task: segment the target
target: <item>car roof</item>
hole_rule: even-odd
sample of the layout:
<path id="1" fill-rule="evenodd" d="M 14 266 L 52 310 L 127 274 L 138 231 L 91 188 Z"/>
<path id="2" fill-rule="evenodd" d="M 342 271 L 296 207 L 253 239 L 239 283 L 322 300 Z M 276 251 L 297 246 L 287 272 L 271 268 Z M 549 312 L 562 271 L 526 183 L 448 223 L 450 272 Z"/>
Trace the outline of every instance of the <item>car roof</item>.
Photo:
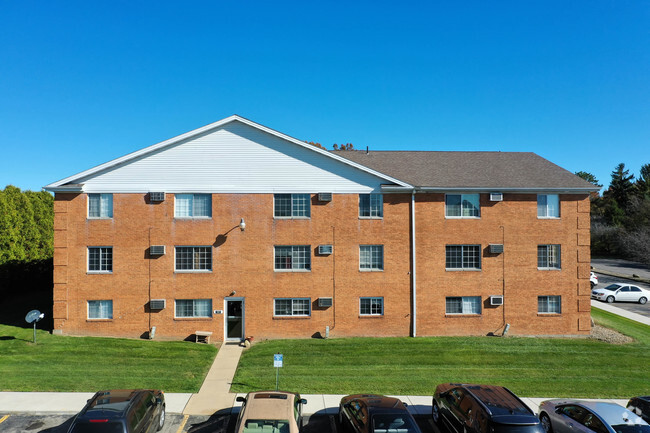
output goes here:
<path id="1" fill-rule="evenodd" d="M 582 406 L 594 412 L 607 423 L 610 425 L 629 424 L 647 424 L 637 415 L 625 408 L 615 403 L 595 401 L 569 400 L 553 400 L 556 406 L 573 404 Z"/>
<path id="2" fill-rule="evenodd" d="M 259 391 L 249 393 L 246 398 L 245 413 L 246 420 L 247 419 L 290 420 L 294 418 L 294 397 L 301 397 L 296 393 L 281 391 Z"/>
<path id="3" fill-rule="evenodd" d="M 354 394 L 343 398 L 349 400 L 359 400 L 363 401 L 370 412 L 385 412 L 393 410 L 406 410 L 406 407 L 402 401 L 398 398 L 375 394 Z"/>
<path id="4" fill-rule="evenodd" d="M 143 393 L 152 391 L 137 389 L 131 389 L 127 390 L 106 390 L 97 392 L 89 401 L 80 415 L 91 418 L 99 416 L 108 418 L 113 417 L 120 417 L 128 409 L 130 405 L 140 397 Z"/>

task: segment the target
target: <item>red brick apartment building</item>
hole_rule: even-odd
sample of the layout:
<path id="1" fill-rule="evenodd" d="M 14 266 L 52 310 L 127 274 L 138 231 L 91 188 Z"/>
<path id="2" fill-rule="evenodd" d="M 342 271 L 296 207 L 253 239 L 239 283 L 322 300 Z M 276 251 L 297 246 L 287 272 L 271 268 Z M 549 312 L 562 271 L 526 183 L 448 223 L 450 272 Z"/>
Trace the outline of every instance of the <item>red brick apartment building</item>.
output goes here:
<path id="1" fill-rule="evenodd" d="M 54 332 L 69 335 L 149 336 L 155 326 L 155 338 L 189 338 L 198 331 L 212 332 L 213 339 L 231 340 L 323 336 L 411 336 L 500 334 L 507 328 L 510 335 L 578 335 L 590 332 L 590 238 L 589 193 L 598 188 L 533 153 L 493 152 L 326 151 L 238 116 L 230 117 L 48 185 L 46 189 L 55 193 Z"/>

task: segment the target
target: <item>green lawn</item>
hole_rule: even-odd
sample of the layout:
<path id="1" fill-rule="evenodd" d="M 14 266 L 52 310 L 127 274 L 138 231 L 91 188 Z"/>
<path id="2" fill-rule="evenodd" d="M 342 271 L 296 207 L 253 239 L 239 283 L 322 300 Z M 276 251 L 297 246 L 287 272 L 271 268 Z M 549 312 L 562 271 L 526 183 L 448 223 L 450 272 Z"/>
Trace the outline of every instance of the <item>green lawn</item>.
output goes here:
<path id="1" fill-rule="evenodd" d="M 4 325 L 0 325 L 0 391 L 82 391 L 91 392 L 108 388 L 155 388 L 170 392 L 197 392 L 217 352 L 214 346 L 185 342 L 165 342 L 107 338 L 54 336 L 44 331 L 37 331 L 36 344 L 33 344 L 33 330 Z"/>
<path id="2" fill-rule="evenodd" d="M 361 392 L 410 395 L 431 395 L 437 384 L 447 382 L 486 383 L 506 386 L 519 395 L 533 397 L 629 398 L 634 395 L 647 394 L 650 374 L 650 327 L 593 308 L 592 314 L 597 323 L 616 329 L 634 338 L 636 342 L 624 345 L 613 345 L 588 339 L 492 337 L 370 338 L 354 338 L 319 340 L 281 340 L 260 342 L 243 353 L 232 388 L 240 392 L 269 388 L 274 389 L 276 371 L 273 367 L 273 353 L 284 354 L 284 366 L 280 370 L 280 388 L 307 393 L 347 394 Z"/>

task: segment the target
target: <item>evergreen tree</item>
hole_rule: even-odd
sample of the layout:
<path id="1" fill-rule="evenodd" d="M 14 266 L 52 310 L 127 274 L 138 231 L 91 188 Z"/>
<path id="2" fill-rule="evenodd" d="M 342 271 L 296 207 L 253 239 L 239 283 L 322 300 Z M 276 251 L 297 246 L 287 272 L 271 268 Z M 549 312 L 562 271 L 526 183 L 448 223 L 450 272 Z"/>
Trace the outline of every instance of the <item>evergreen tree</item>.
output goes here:
<path id="1" fill-rule="evenodd" d="M 635 190 L 635 186 L 633 182 L 635 176 L 629 174 L 629 170 L 625 169 L 625 163 L 620 163 L 612 173 L 612 180 L 609 189 L 604 193 L 605 197 L 615 200 L 617 206 L 618 206 L 624 210 L 628 207 L 631 197 Z"/>

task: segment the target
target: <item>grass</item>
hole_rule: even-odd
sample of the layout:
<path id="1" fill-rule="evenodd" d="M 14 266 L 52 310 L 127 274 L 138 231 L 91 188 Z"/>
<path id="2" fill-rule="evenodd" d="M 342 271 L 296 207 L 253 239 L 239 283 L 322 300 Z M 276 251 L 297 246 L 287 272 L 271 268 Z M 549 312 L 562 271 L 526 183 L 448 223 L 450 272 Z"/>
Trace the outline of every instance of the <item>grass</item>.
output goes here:
<path id="1" fill-rule="evenodd" d="M 183 342 L 164 342 L 109 338 L 56 336 L 37 329 L 36 344 L 33 343 L 33 329 L 0 325 L 0 391 L 81 391 L 90 392 L 110 388 L 155 388 L 170 392 L 197 392 L 217 352 L 214 346 Z"/>
<path id="2" fill-rule="evenodd" d="M 448 337 L 406 338 L 354 338 L 319 340 L 280 340 L 260 342 L 244 352 L 233 382 L 233 391 L 244 392 L 260 389 L 275 389 L 275 372 L 273 365 L 273 353 L 284 354 L 284 366 L 280 370 L 280 388 L 309 393 L 348 394 L 362 392 L 404 395 L 431 395 L 438 383 L 451 382 L 482 383 L 507 386 L 517 394 L 530 397 L 627 398 L 633 395 L 647 394 L 650 371 L 650 327 L 594 308 L 591 315 L 597 323 L 617 330 L 634 338 L 635 342 L 624 345 L 615 345 L 588 339 L 550 338 Z"/>

